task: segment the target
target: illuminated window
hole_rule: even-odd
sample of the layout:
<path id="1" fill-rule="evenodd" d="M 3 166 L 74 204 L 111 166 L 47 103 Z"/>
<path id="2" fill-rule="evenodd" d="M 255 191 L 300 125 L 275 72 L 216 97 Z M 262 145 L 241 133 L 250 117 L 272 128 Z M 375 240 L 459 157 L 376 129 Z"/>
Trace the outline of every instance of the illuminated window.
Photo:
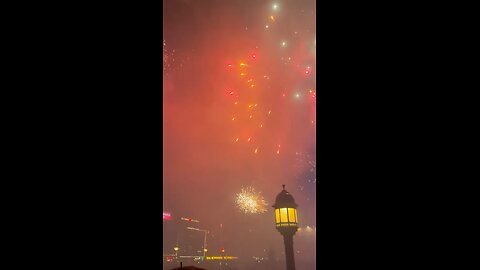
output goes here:
<path id="1" fill-rule="evenodd" d="M 295 214 L 296 210 L 293 208 L 288 208 L 288 216 L 289 222 L 296 222 Z"/>
<path id="2" fill-rule="evenodd" d="M 276 223 L 280 223 L 280 213 L 279 209 L 277 209 L 275 210 L 276 218 Z"/>
<path id="3" fill-rule="evenodd" d="M 280 208 L 280 216 L 282 224 L 284 221 L 285 223 L 288 222 L 287 216 L 288 212 L 287 214 L 287 208 Z"/>

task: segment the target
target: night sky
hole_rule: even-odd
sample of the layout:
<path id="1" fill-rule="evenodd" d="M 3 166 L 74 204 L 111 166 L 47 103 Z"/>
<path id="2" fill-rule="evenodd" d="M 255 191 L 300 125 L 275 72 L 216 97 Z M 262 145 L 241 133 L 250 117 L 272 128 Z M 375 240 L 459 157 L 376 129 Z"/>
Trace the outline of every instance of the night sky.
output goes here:
<path id="1" fill-rule="evenodd" d="M 163 85 L 163 188 L 163 209 L 172 214 L 172 220 L 164 221 L 164 254 L 173 253 L 173 246 L 178 242 L 195 246 L 200 241 L 186 236 L 185 224 L 179 217 L 189 217 L 199 220 L 195 227 L 209 230 L 208 246 L 210 253 L 217 254 L 222 246 L 229 254 L 243 258 L 264 257 L 272 254 L 280 260 L 284 260 L 282 236 L 275 230 L 273 206 L 275 197 L 282 189 L 283 183 L 299 205 L 298 213 L 301 230 L 295 235 L 294 242 L 296 261 L 315 264 L 316 228 L 315 204 L 316 200 L 316 78 L 316 54 L 315 1 L 207 0 L 163 0 L 163 23 L 164 56 Z M 251 214 L 240 211 L 235 202 L 235 195 L 247 187 L 252 187 L 262 195 L 268 204 L 266 212 Z"/>

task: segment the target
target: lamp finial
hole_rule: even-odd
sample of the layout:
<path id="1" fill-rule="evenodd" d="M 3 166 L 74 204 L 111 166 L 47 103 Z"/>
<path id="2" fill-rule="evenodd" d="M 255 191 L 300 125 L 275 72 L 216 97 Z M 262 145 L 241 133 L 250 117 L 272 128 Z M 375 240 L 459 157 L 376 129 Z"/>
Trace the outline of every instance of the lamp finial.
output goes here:
<path id="1" fill-rule="evenodd" d="M 285 184 L 282 185 L 283 189 L 284 191 L 285 189 Z"/>

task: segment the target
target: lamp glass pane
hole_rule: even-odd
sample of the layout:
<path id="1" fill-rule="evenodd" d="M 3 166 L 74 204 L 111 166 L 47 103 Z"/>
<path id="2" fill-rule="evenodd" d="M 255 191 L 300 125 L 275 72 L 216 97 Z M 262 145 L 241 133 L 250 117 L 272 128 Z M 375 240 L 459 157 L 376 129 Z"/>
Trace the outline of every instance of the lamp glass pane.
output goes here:
<path id="1" fill-rule="evenodd" d="M 279 209 L 275 209 L 275 211 L 276 223 L 280 223 L 280 213 Z"/>
<path id="2" fill-rule="evenodd" d="M 288 208 L 288 216 L 289 222 L 296 222 L 295 213 L 295 209 L 293 208 Z"/>
<path id="3" fill-rule="evenodd" d="M 280 219 L 282 223 L 284 222 L 288 222 L 287 215 L 287 208 L 280 208 Z"/>

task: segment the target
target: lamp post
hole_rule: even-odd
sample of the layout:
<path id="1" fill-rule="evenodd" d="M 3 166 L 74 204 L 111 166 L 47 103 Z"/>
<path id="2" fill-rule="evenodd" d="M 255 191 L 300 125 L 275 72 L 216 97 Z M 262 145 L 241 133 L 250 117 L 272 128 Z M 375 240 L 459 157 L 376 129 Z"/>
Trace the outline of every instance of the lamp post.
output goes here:
<path id="1" fill-rule="evenodd" d="M 221 250 L 222 256 L 222 260 L 224 268 L 225 270 L 226 268 L 225 254 L 225 250 L 222 246 Z"/>
<path id="2" fill-rule="evenodd" d="M 206 238 L 208 233 L 210 232 L 207 230 L 200 229 L 191 227 L 187 227 L 187 229 L 192 230 L 200 231 L 204 232 L 204 237 L 203 254 L 203 258 L 205 261 L 205 258 L 207 250 L 206 246 L 207 246 Z"/>
<path id="3" fill-rule="evenodd" d="M 295 202 L 293 196 L 289 192 L 285 190 L 285 185 L 283 185 L 283 190 L 277 195 L 274 206 L 275 210 L 275 214 L 276 228 L 282 235 L 284 239 L 286 262 L 287 270 L 295 270 L 294 254 L 293 247 L 293 237 L 298 229 L 298 223 L 297 212 L 296 208 L 299 206 Z"/>
<path id="4" fill-rule="evenodd" d="M 175 256 L 178 261 L 178 252 L 179 248 L 178 245 L 174 247 L 175 252 Z"/>

